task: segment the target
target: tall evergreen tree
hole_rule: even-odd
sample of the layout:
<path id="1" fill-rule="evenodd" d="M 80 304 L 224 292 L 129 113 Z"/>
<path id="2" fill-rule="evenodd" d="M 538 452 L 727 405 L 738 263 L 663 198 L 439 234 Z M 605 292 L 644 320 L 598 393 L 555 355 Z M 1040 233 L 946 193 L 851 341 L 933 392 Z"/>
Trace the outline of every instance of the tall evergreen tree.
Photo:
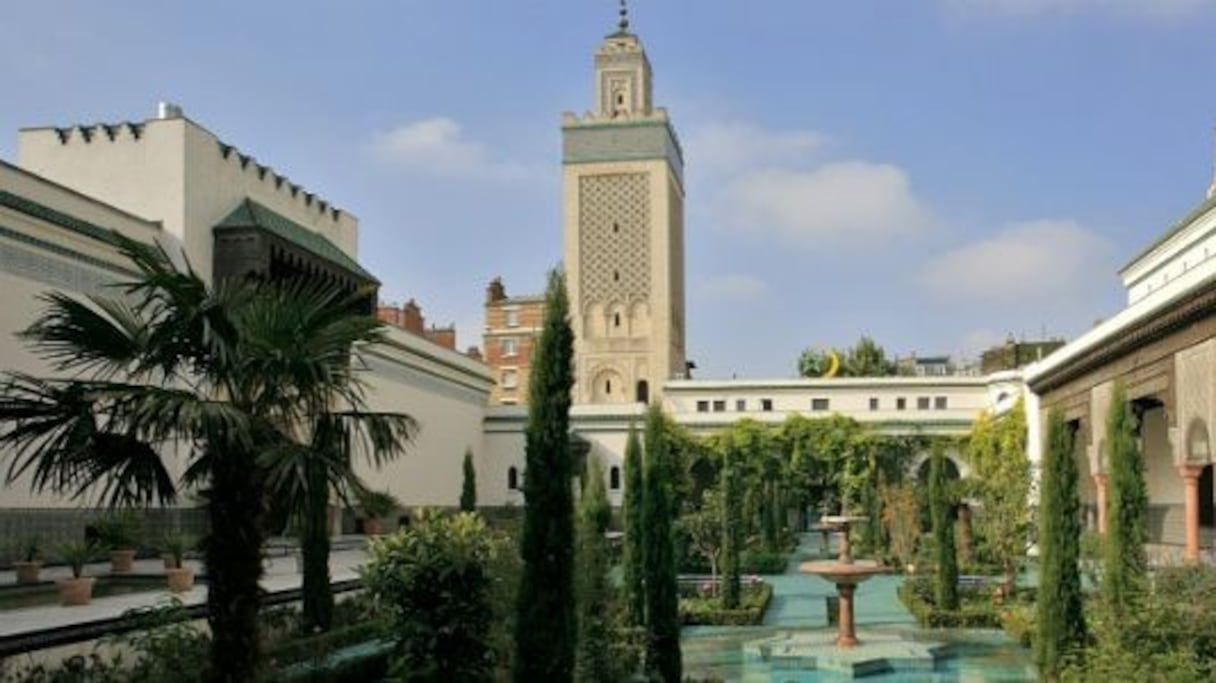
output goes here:
<path id="1" fill-rule="evenodd" d="M 652 405 L 647 412 L 645 435 L 644 518 L 646 543 L 644 552 L 646 608 L 649 643 L 647 654 L 647 671 L 666 683 L 678 683 L 683 677 L 679 637 L 678 588 L 673 536 L 673 511 L 670 504 L 673 474 L 670 461 L 663 414 L 658 405 Z"/>
<path id="2" fill-rule="evenodd" d="M 1108 414 L 1105 454 L 1108 462 L 1108 523 L 1103 566 L 1102 595 L 1116 615 L 1126 608 L 1144 586 L 1147 569 L 1147 561 L 1144 547 L 1147 540 L 1147 509 L 1148 499 L 1142 459 L 1138 448 L 1136 432 L 1136 418 L 1127 400 L 1125 387 L 1119 381 L 1114 390 Z"/>
<path id="3" fill-rule="evenodd" d="M 1059 671 L 1067 654 L 1082 644 L 1085 631 L 1079 568 L 1081 520 L 1078 492 L 1078 471 L 1073 450 L 1073 435 L 1065 422 L 1062 410 L 1057 407 L 1050 412 L 1042 468 L 1039 514 L 1040 530 L 1039 537 L 1041 574 L 1037 600 L 1035 655 L 1040 671 L 1045 678 L 1052 679 Z"/>
<path id="4" fill-rule="evenodd" d="M 568 321 L 568 299 L 564 277 L 559 271 L 549 273 L 543 327 L 536 345 L 529 388 L 529 412 L 525 435 L 526 443 L 525 516 L 521 542 L 523 569 L 518 596 L 513 677 L 516 682 L 571 681 L 574 670 L 576 627 L 574 609 L 572 459 L 569 438 L 569 413 L 573 380 L 573 332 Z"/>
<path id="5" fill-rule="evenodd" d="M 957 591 L 958 571 L 955 543 L 953 505 L 946 473 L 946 459 L 942 446 L 939 444 L 934 447 L 931 458 L 930 475 L 930 498 L 933 536 L 937 568 L 935 591 L 936 604 L 939 609 L 953 610 L 958 608 L 958 595 Z"/>
<path id="6" fill-rule="evenodd" d="M 604 468 L 599 458 L 592 456 L 588 462 L 587 475 L 578 509 L 576 563 L 578 568 L 577 583 L 578 636 L 575 680 L 587 683 L 601 683 L 616 678 L 616 667 L 612 655 L 612 631 L 611 616 L 612 591 L 609 582 L 610 559 L 605 535 L 611 520 L 611 509 L 604 482 Z"/>
<path id="7" fill-rule="evenodd" d="M 728 447 L 724 455 L 724 461 L 721 476 L 722 498 L 722 528 L 723 532 L 722 555 L 722 596 L 723 606 L 727 609 L 738 609 L 740 597 L 740 553 L 742 542 L 743 511 L 742 504 L 742 485 L 734 447 Z"/>
<path id="8" fill-rule="evenodd" d="M 643 456 L 639 438 L 635 428 L 631 424 L 626 444 L 624 464 L 625 489 L 623 502 L 625 531 L 623 559 L 624 586 L 628 623 L 634 626 L 645 625 L 644 559 L 645 537 Z"/>
<path id="9" fill-rule="evenodd" d="M 460 500 L 460 510 L 468 512 L 474 512 L 476 508 L 476 477 L 471 448 L 467 448 L 463 460 L 463 473 L 462 490 Z"/>

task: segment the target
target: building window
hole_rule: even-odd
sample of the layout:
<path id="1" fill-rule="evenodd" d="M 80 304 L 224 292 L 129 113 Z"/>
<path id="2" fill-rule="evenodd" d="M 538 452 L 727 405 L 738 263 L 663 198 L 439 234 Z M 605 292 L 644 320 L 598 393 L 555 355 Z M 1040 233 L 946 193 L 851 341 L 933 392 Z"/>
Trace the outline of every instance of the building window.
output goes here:
<path id="1" fill-rule="evenodd" d="M 761 410 L 764 412 L 772 412 L 773 408 L 773 403 L 772 399 L 766 398 L 761 399 Z"/>
<path id="2" fill-rule="evenodd" d="M 514 338 L 509 337 L 501 339 L 501 345 L 502 355 L 505 357 L 515 357 L 518 353 L 518 341 Z"/>
<path id="3" fill-rule="evenodd" d="M 647 404 L 649 403 L 649 395 L 648 382 L 645 380 L 639 380 L 636 385 L 636 401 L 640 403 Z"/>
<path id="4" fill-rule="evenodd" d="M 620 468 L 616 466 L 610 468 L 610 490 L 619 490 L 621 485 L 620 482 Z"/>
<path id="5" fill-rule="evenodd" d="M 943 396 L 939 396 L 934 398 L 934 410 L 946 410 L 948 405 L 947 397 Z"/>
<path id="6" fill-rule="evenodd" d="M 828 398 L 813 398 L 811 402 L 811 411 L 820 412 L 829 410 L 830 402 Z"/>
<path id="7" fill-rule="evenodd" d="M 619 271 L 615 270 L 613 272 L 613 281 L 615 282 L 619 282 L 620 278 L 619 273 Z"/>
<path id="8" fill-rule="evenodd" d="M 875 397 L 871 397 L 869 400 L 869 411 L 875 411 L 879 410 L 879 398 Z"/>
<path id="9" fill-rule="evenodd" d="M 507 309 L 505 312 L 505 325 L 508 327 L 519 327 L 519 311 L 516 309 Z"/>
<path id="10" fill-rule="evenodd" d="M 621 318 L 619 313 L 614 313 L 613 318 L 613 323 L 614 327 L 620 327 L 621 323 Z"/>
<path id="11" fill-rule="evenodd" d="M 611 380 L 605 380 L 605 394 L 610 395 L 612 392 L 612 384 Z"/>
<path id="12" fill-rule="evenodd" d="M 518 472 L 516 467 L 513 466 L 508 468 L 507 477 L 509 490 L 518 490 Z"/>
<path id="13" fill-rule="evenodd" d="M 726 404 L 725 400 L 713 400 L 713 412 L 725 412 L 726 408 Z"/>
<path id="14" fill-rule="evenodd" d="M 906 397 L 898 397 L 896 400 L 896 410 L 902 411 L 906 409 Z"/>
<path id="15" fill-rule="evenodd" d="M 930 397 L 917 397 L 917 410 L 928 410 L 930 407 Z"/>
<path id="16" fill-rule="evenodd" d="M 737 412 L 746 412 L 746 399 L 737 399 L 735 407 Z"/>
<path id="17" fill-rule="evenodd" d="M 518 372 L 515 370 L 503 370 L 501 376 L 501 385 L 503 389 L 514 389 L 518 387 Z"/>
<path id="18" fill-rule="evenodd" d="M 704 413 L 709 412 L 709 400 L 698 400 L 696 404 L 696 411 L 700 413 Z"/>

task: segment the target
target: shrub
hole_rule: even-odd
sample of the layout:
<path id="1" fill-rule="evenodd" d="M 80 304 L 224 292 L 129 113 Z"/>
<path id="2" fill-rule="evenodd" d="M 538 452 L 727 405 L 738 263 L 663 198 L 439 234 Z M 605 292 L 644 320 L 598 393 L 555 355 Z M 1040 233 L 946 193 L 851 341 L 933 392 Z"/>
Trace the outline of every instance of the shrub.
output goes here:
<path id="1" fill-rule="evenodd" d="M 409 527 L 371 543 L 371 558 L 361 571 L 366 586 L 388 618 L 397 640 L 391 662 L 392 675 L 408 681 L 457 680 L 485 680 L 494 670 L 495 659 L 490 636 L 494 624 L 492 563 L 502 545 L 478 516 L 466 512 L 447 517 L 431 511 L 421 513 Z"/>
<path id="2" fill-rule="evenodd" d="M 740 556 L 740 569 L 742 573 L 753 574 L 780 574 L 784 573 L 788 563 L 788 554 L 780 551 L 772 551 L 758 547 L 746 549 Z"/>
<path id="3" fill-rule="evenodd" d="M 760 583 L 743 587 L 740 596 L 740 603 L 738 609 L 728 609 L 724 608 L 720 597 L 714 596 L 681 598 L 680 603 L 680 617 L 682 625 L 719 625 L 752 626 L 761 624 L 772 597 L 773 589 L 769 583 Z"/>
<path id="4" fill-rule="evenodd" d="M 931 628 L 1002 628 L 1001 613 L 986 589 L 970 589 L 958 591 L 959 605 L 958 609 L 941 609 L 934 603 L 935 584 L 926 577 L 913 577 L 905 580 L 898 590 L 898 595 L 901 601 L 922 627 Z"/>
<path id="5" fill-rule="evenodd" d="M 123 510 L 110 513 L 96 520 L 93 525 L 98 541 L 106 550 L 131 549 L 136 548 L 140 542 L 141 530 L 141 523 L 137 513 L 131 510 Z"/>

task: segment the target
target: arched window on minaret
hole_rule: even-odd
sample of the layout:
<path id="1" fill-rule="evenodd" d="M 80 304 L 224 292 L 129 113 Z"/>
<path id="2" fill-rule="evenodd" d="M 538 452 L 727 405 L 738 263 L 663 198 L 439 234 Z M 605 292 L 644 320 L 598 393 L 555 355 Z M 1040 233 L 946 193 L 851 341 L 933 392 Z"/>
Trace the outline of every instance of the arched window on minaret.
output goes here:
<path id="1" fill-rule="evenodd" d="M 648 382 L 644 379 L 638 381 L 636 387 L 636 399 L 638 403 L 648 404 L 649 394 Z"/>

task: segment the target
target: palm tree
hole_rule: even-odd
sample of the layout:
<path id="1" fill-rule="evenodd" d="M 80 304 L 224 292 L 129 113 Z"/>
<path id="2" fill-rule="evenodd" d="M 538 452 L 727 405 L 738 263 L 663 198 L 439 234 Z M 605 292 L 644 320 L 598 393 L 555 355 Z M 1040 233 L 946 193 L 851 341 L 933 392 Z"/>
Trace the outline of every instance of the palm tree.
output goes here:
<path id="1" fill-rule="evenodd" d="M 28 475 L 32 489 L 83 498 L 95 495 L 112 506 L 172 504 L 180 486 L 195 489 L 206 502 L 211 527 L 202 544 L 208 575 L 208 618 L 212 633 L 211 680 L 247 682 L 258 678 L 258 617 L 263 515 L 270 490 L 308 492 L 313 505 L 321 500 L 320 488 L 345 490 L 355 482 L 350 452 L 363 448 L 375 465 L 400 452 L 415 425 L 404 415 L 367 412 L 357 358 L 362 345 L 378 343 L 383 333 L 376 320 L 356 312 L 357 297 L 311 281 L 225 282 L 210 288 L 187 264 L 179 268 L 164 249 L 114 235 L 115 243 L 140 273 L 138 278 L 121 286 L 123 296 L 94 296 L 83 302 L 58 292 L 46 295 L 47 310 L 22 335 L 58 374 L 50 379 L 9 372 L 0 383 L 0 445 L 9 447 L 8 485 Z M 179 450 L 187 454 L 184 475 L 175 480 L 161 454 Z M 314 443 L 332 444 L 333 448 L 306 448 Z"/>

